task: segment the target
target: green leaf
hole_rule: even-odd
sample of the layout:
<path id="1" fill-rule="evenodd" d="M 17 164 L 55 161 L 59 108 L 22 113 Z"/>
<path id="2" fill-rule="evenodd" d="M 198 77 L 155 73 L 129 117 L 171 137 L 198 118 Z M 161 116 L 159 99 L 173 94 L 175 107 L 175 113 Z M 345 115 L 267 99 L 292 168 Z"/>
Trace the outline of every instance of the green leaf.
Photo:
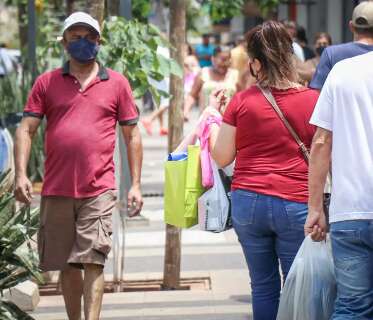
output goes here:
<path id="1" fill-rule="evenodd" d="M 172 60 L 171 59 L 170 66 L 170 70 L 171 74 L 172 74 L 180 78 L 184 77 L 183 76 L 183 70 L 179 64 L 176 61 Z"/>
<path id="2" fill-rule="evenodd" d="M 1 315 L 4 311 L 8 311 L 8 313 L 14 318 L 12 318 L 8 316 L 8 319 L 25 320 L 34 320 L 34 318 L 30 316 L 25 312 L 23 311 L 12 302 L 8 301 L 1 300 L 0 303 L 0 309 Z M 2 318 L 0 319 L 4 320 L 6 319 Z"/>
<path id="3" fill-rule="evenodd" d="M 166 58 L 162 55 L 158 55 L 157 60 L 158 58 L 159 65 L 158 72 L 164 77 L 168 77 L 170 74 L 170 60 Z"/>
<path id="4" fill-rule="evenodd" d="M 0 293 L 6 289 L 12 288 L 18 284 L 30 279 L 34 279 L 40 282 L 43 281 L 38 265 L 38 259 L 36 253 L 27 245 L 31 238 L 36 232 L 39 220 L 38 213 L 38 209 L 29 210 L 31 209 L 25 206 L 16 211 L 15 200 L 13 195 L 8 193 L 2 193 L 0 196 L 0 219 L 1 223 L 0 228 Z M 0 320 L 14 319 L 29 320 L 33 318 L 28 315 L 12 303 L 5 300 L 0 294 Z M 0 191 L 4 182 L 4 174 L 0 178 Z"/>

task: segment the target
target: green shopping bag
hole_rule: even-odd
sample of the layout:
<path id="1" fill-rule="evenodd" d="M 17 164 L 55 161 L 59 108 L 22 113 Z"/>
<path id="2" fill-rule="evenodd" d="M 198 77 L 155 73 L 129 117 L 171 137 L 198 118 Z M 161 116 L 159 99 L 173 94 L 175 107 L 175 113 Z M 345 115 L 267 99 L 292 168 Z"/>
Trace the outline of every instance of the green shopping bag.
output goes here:
<path id="1" fill-rule="evenodd" d="M 188 228 L 198 224 L 198 199 L 203 193 L 205 191 L 202 185 L 202 181 L 200 159 L 200 146 L 188 146 L 188 157 L 186 160 L 178 161 L 167 161 L 165 167 L 165 179 L 164 202 L 164 214 L 165 222 L 168 224 L 183 228 Z"/>

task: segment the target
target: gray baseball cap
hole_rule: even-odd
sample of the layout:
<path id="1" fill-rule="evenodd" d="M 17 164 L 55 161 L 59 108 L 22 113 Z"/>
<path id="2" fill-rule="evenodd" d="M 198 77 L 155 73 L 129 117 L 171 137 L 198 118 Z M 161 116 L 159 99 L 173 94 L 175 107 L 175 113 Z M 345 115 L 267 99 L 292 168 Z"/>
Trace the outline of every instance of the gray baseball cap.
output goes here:
<path id="1" fill-rule="evenodd" d="M 83 12 L 74 12 L 69 17 L 68 16 L 64 22 L 63 29 L 62 33 L 63 33 L 69 28 L 74 25 L 87 25 L 96 31 L 99 35 L 101 34 L 100 29 L 100 27 L 98 21 L 88 14 Z"/>
<path id="2" fill-rule="evenodd" d="M 367 1 L 362 2 L 357 6 L 356 6 L 353 12 L 352 19 L 352 23 L 354 27 L 361 28 L 373 28 L 373 1 Z"/>

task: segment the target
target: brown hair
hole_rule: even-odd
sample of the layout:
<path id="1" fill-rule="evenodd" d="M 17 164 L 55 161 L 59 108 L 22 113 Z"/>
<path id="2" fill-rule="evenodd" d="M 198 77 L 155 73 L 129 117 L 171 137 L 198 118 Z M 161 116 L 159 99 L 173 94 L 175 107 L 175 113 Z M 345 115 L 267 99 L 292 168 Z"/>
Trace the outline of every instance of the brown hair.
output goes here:
<path id="1" fill-rule="evenodd" d="M 258 80 L 261 85 L 265 87 L 275 87 L 280 83 L 293 82 L 297 82 L 298 78 L 294 63 L 292 40 L 283 23 L 275 21 L 267 21 L 260 25 L 256 26 L 248 32 L 246 36 L 247 42 L 247 48 L 249 56 L 253 59 L 257 59 L 261 62 L 263 78 Z"/>
<path id="2" fill-rule="evenodd" d="M 330 34 L 326 32 L 320 32 L 316 34 L 314 38 L 314 43 L 316 43 L 319 39 L 324 38 L 326 38 L 328 41 L 329 45 L 332 45 L 332 39 Z"/>

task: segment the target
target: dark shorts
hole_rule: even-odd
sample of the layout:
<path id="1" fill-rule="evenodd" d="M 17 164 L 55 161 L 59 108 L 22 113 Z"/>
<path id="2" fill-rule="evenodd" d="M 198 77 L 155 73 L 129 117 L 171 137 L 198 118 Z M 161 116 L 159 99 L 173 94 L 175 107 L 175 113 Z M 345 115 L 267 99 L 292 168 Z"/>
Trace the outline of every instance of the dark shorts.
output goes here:
<path id="1" fill-rule="evenodd" d="M 116 191 L 109 190 L 96 197 L 81 199 L 76 199 L 67 197 L 53 196 L 46 196 L 41 198 L 41 205 L 40 226 L 38 236 L 38 248 L 40 263 L 40 267 L 42 271 L 63 270 L 69 265 L 71 265 L 82 268 L 84 264 L 95 264 L 104 266 L 107 256 L 111 249 L 112 217 L 112 211 L 115 205 L 116 199 Z"/>

